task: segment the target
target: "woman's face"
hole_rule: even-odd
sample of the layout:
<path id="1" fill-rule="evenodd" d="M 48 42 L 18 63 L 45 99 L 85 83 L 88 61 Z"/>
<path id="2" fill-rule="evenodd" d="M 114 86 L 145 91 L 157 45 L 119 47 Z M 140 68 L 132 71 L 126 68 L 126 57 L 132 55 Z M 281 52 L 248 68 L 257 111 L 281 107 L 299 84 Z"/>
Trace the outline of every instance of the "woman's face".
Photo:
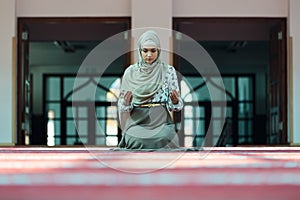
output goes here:
<path id="1" fill-rule="evenodd" d="M 147 64 L 151 64 L 157 59 L 158 55 L 158 49 L 156 47 L 152 46 L 144 46 L 142 49 L 141 54 L 143 59 Z"/>

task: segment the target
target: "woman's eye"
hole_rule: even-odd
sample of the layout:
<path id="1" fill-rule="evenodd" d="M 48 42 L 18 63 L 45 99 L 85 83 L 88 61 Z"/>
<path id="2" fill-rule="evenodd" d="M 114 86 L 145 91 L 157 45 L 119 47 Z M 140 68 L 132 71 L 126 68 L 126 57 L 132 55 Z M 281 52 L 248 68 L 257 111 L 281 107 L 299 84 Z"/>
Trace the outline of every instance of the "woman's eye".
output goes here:
<path id="1" fill-rule="evenodd" d="M 145 53 L 147 53 L 149 51 L 151 51 L 151 53 L 156 53 L 157 51 L 157 49 L 153 48 L 155 49 L 145 49 L 141 50 Z"/>

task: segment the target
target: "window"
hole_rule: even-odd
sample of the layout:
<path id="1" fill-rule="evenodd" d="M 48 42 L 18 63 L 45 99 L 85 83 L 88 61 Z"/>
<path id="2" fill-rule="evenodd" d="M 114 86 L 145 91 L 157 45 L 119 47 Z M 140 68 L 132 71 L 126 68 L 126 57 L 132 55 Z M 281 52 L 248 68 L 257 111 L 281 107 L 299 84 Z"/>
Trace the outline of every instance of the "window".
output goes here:
<path id="1" fill-rule="evenodd" d="M 117 102 L 119 94 L 120 78 L 116 76 L 102 76 L 98 82 L 96 82 L 96 76 L 86 75 L 77 76 L 73 75 L 45 75 L 45 92 L 44 111 L 48 124 L 47 136 L 48 138 L 48 146 L 63 145 L 86 145 L 116 146 L 118 143 L 118 137 L 120 132 L 118 124 L 117 107 Z M 80 83 L 74 88 L 75 78 L 77 79 L 76 84 Z M 90 94 L 92 90 L 95 90 L 94 94 Z"/>
<path id="2" fill-rule="evenodd" d="M 214 77 L 205 78 L 192 76 L 186 76 L 182 79 L 180 84 L 181 88 L 181 96 L 184 102 L 183 117 L 183 124 L 184 146 L 204 146 L 205 139 L 210 121 L 212 121 L 212 132 L 215 126 L 220 126 L 222 118 L 230 119 L 230 132 L 231 136 L 225 145 L 249 144 L 253 144 L 253 134 L 254 108 L 255 93 L 254 92 L 254 75 L 223 75 L 223 80 L 226 92 L 227 105 L 226 110 L 226 116 L 221 116 L 220 113 L 224 113 L 224 108 L 222 106 L 218 106 L 218 102 L 214 103 L 214 107 L 212 107 L 210 95 L 206 84 L 212 84 L 213 86 Z M 220 134 L 213 132 L 210 139 L 212 144 L 216 144 L 218 142 Z M 215 92 L 221 92 L 216 88 Z"/>

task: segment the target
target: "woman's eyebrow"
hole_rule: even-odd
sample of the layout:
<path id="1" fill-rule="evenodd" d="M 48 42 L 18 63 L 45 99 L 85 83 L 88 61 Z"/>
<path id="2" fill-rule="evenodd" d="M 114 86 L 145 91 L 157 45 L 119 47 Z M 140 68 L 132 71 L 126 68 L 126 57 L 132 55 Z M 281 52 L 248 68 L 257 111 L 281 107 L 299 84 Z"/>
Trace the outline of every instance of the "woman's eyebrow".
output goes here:
<path id="1" fill-rule="evenodd" d="M 149 51 L 150 49 L 150 51 L 155 50 L 157 50 L 157 48 L 144 48 L 141 50 L 145 50 Z"/>

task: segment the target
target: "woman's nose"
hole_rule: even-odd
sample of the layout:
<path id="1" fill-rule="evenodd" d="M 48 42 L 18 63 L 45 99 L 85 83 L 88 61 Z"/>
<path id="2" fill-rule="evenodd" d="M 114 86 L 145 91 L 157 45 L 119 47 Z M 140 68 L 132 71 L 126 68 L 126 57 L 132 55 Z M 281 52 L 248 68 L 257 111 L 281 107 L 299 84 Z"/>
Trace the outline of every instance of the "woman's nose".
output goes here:
<path id="1" fill-rule="evenodd" d="M 151 57 L 152 55 L 153 54 L 149 51 L 148 53 L 147 51 L 147 57 Z"/>

